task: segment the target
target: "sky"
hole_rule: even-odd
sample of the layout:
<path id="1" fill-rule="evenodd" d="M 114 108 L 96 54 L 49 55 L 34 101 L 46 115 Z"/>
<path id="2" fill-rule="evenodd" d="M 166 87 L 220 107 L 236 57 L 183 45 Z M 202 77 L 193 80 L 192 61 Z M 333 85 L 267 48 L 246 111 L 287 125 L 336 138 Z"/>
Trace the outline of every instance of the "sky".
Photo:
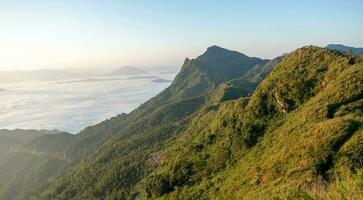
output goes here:
<path id="1" fill-rule="evenodd" d="M 181 1 L 145 0 L 116 1 L 106 0 L 71 0 L 67 1 L 27 0 L 8 1 L 0 0 L 0 70 L 19 70 L 81 68 L 85 69 L 118 67 L 124 65 L 147 66 L 180 66 L 186 57 L 192 58 L 202 53 L 208 46 L 215 45 L 239 51 L 248 55 L 264 58 L 272 58 L 305 45 L 313 45 L 324 46 L 331 43 L 339 43 L 359 47 L 363 47 L 363 0 L 307 0 L 303 1 L 279 0 L 271 1 L 253 0 L 227 1 L 185 0 Z"/>

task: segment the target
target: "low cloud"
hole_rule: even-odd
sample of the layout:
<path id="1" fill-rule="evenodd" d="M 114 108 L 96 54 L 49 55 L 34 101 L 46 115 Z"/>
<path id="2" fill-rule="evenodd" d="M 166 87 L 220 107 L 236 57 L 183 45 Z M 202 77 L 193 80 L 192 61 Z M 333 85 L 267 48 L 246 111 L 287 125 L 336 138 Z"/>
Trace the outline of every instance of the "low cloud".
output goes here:
<path id="1" fill-rule="evenodd" d="M 148 79 L 108 78 L 110 79 L 84 79 L 79 81 L 63 82 L 68 84 L 58 84 L 61 82 L 48 82 L 16 83 L 5 86 L 10 90 L 5 90 L 0 93 L 0 100 L 2 103 L 0 106 L 0 128 L 4 128 L 13 129 L 17 128 L 30 129 L 57 129 L 70 132 L 75 133 L 86 127 L 102 121 L 123 112 L 129 112 L 151 97 L 154 96 L 168 86 L 171 82 L 152 82 Z M 173 75 L 165 75 L 161 78 L 170 79 Z"/>

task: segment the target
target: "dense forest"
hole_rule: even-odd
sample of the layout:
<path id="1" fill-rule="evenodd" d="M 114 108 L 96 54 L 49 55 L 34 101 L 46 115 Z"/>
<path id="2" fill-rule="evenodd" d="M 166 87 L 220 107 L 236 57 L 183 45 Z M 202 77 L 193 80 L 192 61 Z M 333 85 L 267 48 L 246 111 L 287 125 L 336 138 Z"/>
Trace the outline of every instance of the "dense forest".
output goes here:
<path id="1" fill-rule="evenodd" d="M 351 54 L 340 49 L 305 46 L 285 55 L 269 60 L 252 57 L 216 46 L 211 46 L 201 55 L 194 59 L 186 59 L 178 74 L 169 87 L 128 114 L 121 114 L 85 129 L 75 135 L 63 132 L 33 133 L 25 140 L 20 140 L 12 134 L 12 149 L 0 155 L 0 199 L 42 199 L 46 200 L 53 199 L 197 199 L 363 199 L 363 56 L 358 53 Z"/>

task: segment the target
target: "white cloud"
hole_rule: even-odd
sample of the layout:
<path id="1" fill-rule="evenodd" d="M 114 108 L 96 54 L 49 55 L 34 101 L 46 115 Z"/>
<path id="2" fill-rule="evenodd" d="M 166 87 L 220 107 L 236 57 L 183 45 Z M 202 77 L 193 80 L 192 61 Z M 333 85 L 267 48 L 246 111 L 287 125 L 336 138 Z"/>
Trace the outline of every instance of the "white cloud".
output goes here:
<path id="1" fill-rule="evenodd" d="M 93 82 L 77 82 L 65 84 L 60 84 L 56 82 L 42 82 L 7 84 L 1 86 L 6 90 L 0 92 L 0 128 L 7 128 L 11 129 L 18 128 L 47 129 L 57 129 L 76 133 L 87 126 L 100 122 L 108 118 L 124 112 L 129 112 L 148 99 L 163 90 L 169 83 L 154 83 L 149 79 L 110 79 L 109 81 Z M 172 77 L 162 77 L 170 79 Z"/>

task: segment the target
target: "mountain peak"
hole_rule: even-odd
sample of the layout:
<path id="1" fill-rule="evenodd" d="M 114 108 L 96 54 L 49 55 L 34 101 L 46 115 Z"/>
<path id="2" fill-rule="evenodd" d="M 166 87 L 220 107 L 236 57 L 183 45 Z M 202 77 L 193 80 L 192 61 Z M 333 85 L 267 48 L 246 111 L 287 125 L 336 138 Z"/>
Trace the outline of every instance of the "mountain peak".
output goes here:
<path id="1" fill-rule="evenodd" d="M 109 75 L 131 75 L 143 74 L 147 73 L 143 70 L 137 67 L 131 66 L 125 66 L 121 67 L 109 73 Z"/>
<path id="2" fill-rule="evenodd" d="M 209 47 L 208 46 L 207 51 L 213 51 L 224 50 L 228 50 L 226 48 L 222 48 L 222 47 L 215 45 L 213 45 Z"/>
<path id="3" fill-rule="evenodd" d="M 225 59 L 228 57 L 247 57 L 247 56 L 239 52 L 235 51 L 220 47 L 216 45 L 215 45 L 208 47 L 206 51 L 201 55 L 198 57 L 197 58 L 197 59 L 202 60 L 212 60 L 221 59 Z"/>
<path id="4" fill-rule="evenodd" d="M 216 45 L 214 45 L 209 47 L 208 47 L 205 53 L 203 54 L 215 54 L 229 52 L 234 52 L 225 48 L 220 47 Z"/>

